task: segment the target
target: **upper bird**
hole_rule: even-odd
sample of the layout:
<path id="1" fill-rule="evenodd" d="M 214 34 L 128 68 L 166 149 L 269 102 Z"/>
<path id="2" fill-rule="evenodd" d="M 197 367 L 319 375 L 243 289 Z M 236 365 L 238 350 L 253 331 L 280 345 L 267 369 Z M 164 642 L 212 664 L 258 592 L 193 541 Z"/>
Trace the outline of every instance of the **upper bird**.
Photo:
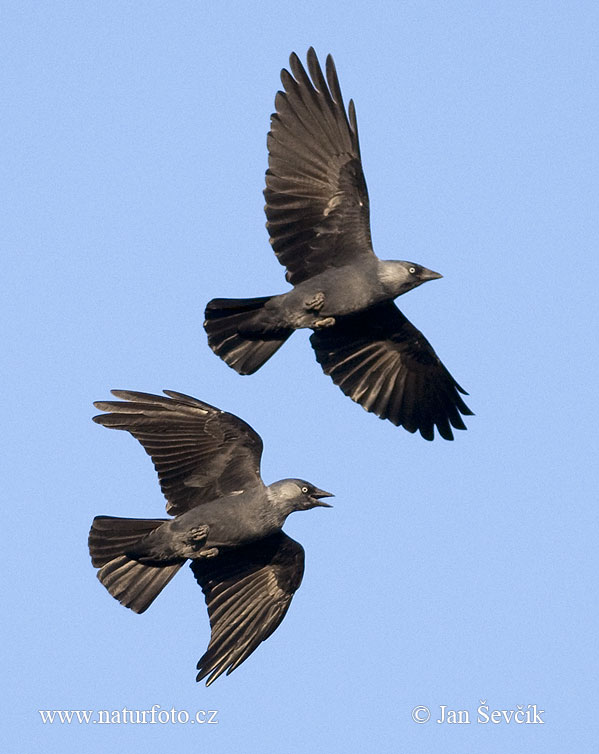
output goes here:
<path id="1" fill-rule="evenodd" d="M 398 296 L 441 275 L 413 262 L 380 260 L 374 253 L 371 240 L 368 194 L 361 163 L 355 107 L 352 100 L 346 113 L 332 56 L 326 58 L 326 80 L 313 47 L 307 53 L 308 74 L 295 53 L 290 55 L 290 70 L 280 72 L 284 90 L 277 93 L 268 137 L 269 167 L 266 173 L 265 209 L 271 244 L 294 289 L 284 294 L 252 299 L 212 299 L 206 307 L 204 324 L 211 349 L 240 374 L 255 373 L 297 328 L 312 328 L 311 342 L 321 367 L 347 395 L 375 414 L 432 441 L 435 425 L 442 438 L 453 440 L 452 428 L 466 429 L 461 416 L 472 414 L 459 394 L 464 392 L 441 362 L 429 343 L 392 302 Z"/>
<path id="2" fill-rule="evenodd" d="M 304 549 L 281 530 L 289 513 L 329 505 L 320 499 L 332 495 L 301 479 L 285 479 L 266 486 L 260 476 L 260 463 L 263 446 L 260 436 L 243 420 L 189 396 L 173 391 L 163 391 L 169 397 L 115 389 L 112 394 L 124 401 L 97 402 L 93 405 L 108 413 L 93 417 L 94 421 L 107 427 L 128 430 L 142 445 L 153 461 L 172 519 L 134 519 L 99 516 L 94 519 L 89 536 L 89 550 L 100 581 L 118 601 L 138 613 L 144 612 L 187 560 L 205 595 L 211 627 L 211 638 L 207 650 L 198 663 L 198 681 L 208 676 L 207 686 L 224 672 L 231 673 L 279 626 L 302 579 L 304 568 Z"/>

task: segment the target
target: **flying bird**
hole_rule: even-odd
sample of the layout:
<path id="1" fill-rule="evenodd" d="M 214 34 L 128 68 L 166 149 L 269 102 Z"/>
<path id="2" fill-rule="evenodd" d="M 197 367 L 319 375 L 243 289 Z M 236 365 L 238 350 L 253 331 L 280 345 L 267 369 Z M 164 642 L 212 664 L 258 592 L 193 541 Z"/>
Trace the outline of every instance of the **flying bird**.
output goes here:
<path id="1" fill-rule="evenodd" d="M 211 349 L 240 374 L 251 374 L 261 367 L 297 328 L 312 328 L 311 343 L 319 363 L 343 392 L 371 412 L 431 441 L 436 427 L 442 438 L 453 440 L 452 428 L 466 429 L 461 415 L 472 415 L 459 393 L 466 394 L 441 362 L 429 342 L 396 307 L 393 299 L 426 282 L 443 276 L 411 261 L 382 261 L 374 254 L 371 237 L 368 194 L 361 162 L 356 115 L 353 100 L 346 112 L 333 59 L 326 57 L 326 80 L 313 47 L 306 53 L 309 76 L 295 52 L 290 55 L 290 70 L 280 72 L 284 90 L 277 93 L 267 141 L 269 157 L 265 191 L 267 226 L 272 247 L 293 289 L 280 295 L 243 299 L 213 299 L 206 305 L 204 325 Z"/>
<path id="2" fill-rule="evenodd" d="M 153 461 L 167 503 L 166 509 L 173 519 L 141 519 L 98 516 L 93 520 L 88 543 L 93 566 L 99 569 L 98 578 L 114 598 L 137 613 L 144 612 L 187 560 L 205 596 L 212 634 L 208 647 L 198 664 L 197 681 L 207 678 L 207 686 L 224 672 L 231 673 L 280 625 L 303 578 L 305 549 L 281 530 L 287 517 L 291 512 L 331 506 L 321 499 L 332 495 L 301 479 L 285 479 L 266 486 L 259 473 L 263 444 L 259 435 L 243 420 L 187 395 L 165 389 L 165 396 L 113 389 L 112 394 L 123 401 L 95 402 L 96 408 L 108 412 L 92 418 L 106 427 L 126 430 L 140 442 Z"/>

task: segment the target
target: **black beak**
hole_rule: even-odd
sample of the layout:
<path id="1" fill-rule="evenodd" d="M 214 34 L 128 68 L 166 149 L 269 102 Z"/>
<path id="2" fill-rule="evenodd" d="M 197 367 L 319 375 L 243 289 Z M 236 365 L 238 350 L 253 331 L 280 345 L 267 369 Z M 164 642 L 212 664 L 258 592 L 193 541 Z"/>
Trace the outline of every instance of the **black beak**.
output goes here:
<path id="1" fill-rule="evenodd" d="M 442 274 L 439 273 L 426 268 L 422 268 L 422 270 L 420 274 L 420 278 L 424 281 L 434 280 L 435 279 L 439 279 L 443 277 Z"/>
<path id="2" fill-rule="evenodd" d="M 310 496 L 313 500 L 314 506 L 325 507 L 334 507 L 327 503 L 321 501 L 320 498 L 329 497 L 334 497 L 333 493 L 332 493 L 316 488 Z"/>

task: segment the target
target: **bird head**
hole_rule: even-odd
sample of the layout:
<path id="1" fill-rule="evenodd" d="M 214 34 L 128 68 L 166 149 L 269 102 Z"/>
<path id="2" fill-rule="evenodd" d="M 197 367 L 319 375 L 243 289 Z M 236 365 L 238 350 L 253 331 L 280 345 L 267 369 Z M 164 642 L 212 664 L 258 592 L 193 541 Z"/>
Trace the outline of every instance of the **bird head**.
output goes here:
<path id="1" fill-rule="evenodd" d="M 270 488 L 277 503 L 291 512 L 311 509 L 315 507 L 332 507 L 329 503 L 323 502 L 322 498 L 334 496 L 333 494 L 323 490 L 304 480 L 300 479 L 285 479 L 270 485 Z"/>
<path id="2" fill-rule="evenodd" d="M 433 271 L 413 262 L 393 260 L 380 261 L 378 275 L 381 283 L 389 294 L 394 298 L 430 280 L 442 278 L 441 274 Z"/>

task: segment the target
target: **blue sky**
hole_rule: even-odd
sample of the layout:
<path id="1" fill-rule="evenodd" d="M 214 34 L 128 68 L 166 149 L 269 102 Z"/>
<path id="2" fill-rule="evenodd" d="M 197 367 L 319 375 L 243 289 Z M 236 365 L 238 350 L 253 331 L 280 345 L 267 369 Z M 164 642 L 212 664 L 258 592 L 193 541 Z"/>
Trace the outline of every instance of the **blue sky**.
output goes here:
<path id="1" fill-rule="evenodd" d="M 595 751 L 597 692 L 597 250 L 597 7 L 596 3 L 521 2 L 261 2 L 260 9 L 204 2 L 21 2 L 2 5 L 2 249 L 9 253 L 3 276 L 5 555 L 6 740 L 14 751 L 104 752 L 114 746 L 133 753 L 170 750 L 267 752 L 548 752 Z M 303 58 L 309 46 L 334 55 L 345 99 L 356 103 L 375 248 L 380 257 L 414 260 L 445 275 L 401 298 L 401 309 L 426 335 L 457 380 L 469 391 L 474 416 L 454 443 L 425 441 L 363 412 L 323 375 L 301 331 L 257 375 L 241 378 L 209 351 L 201 325 L 204 304 L 212 297 L 265 295 L 286 290 L 283 271 L 269 248 L 262 209 L 267 130 L 281 71 L 293 49 Z M 240 415 L 263 436 L 265 480 L 298 475 L 336 493 L 335 508 L 291 516 L 285 530 L 306 549 L 306 574 L 282 627 L 235 672 L 207 689 L 195 683 L 195 664 L 207 645 L 209 629 L 201 592 L 186 568 L 142 617 L 123 609 L 98 583 L 87 552 L 87 534 L 93 515 L 163 516 L 163 500 L 150 462 L 133 438 L 92 424 L 93 401 L 108 398 L 110 388 L 183 391 Z M 148 709 L 218 710 L 218 725 L 42 725 L 38 709 L 83 710 Z M 476 710 L 483 701 L 493 711 L 537 704 L 545 724 L 478 723 Z M 470 712 L 471 724 L 437 723 L 441 706 Z M 431 709 L 430 723 L 413 723 L 412 710 L 421 704 Z"/>

